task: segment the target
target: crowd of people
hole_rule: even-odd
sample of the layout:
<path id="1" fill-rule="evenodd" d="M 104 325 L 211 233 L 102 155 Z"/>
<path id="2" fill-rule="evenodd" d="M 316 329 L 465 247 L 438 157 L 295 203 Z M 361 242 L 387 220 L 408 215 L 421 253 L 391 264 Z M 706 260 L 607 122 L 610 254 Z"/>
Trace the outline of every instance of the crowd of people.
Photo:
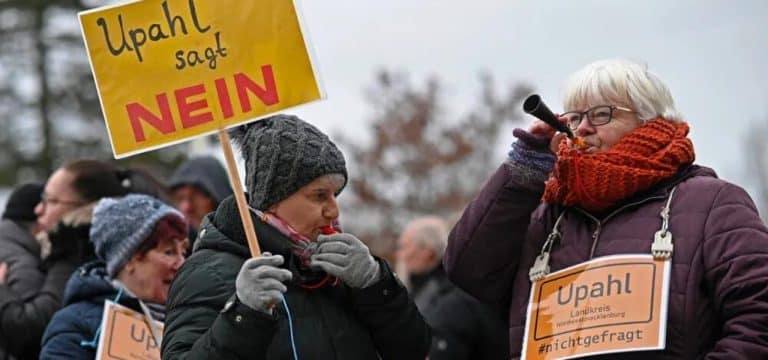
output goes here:
<path id="1" fill-rule="evenodd" d="M 227 187 L 212 187 L 222 178 L 227 181 L 225 169 L 213 158 L 204 157 L 191 159 L 180 167 L 169 186 L 146 171 L 119 169 L 104 160 L 77 160 L 68 162 L 52 173 L 45 184 L 29 183 L 18 186 L 11 194 L 6 204 L 0 227 L 0 359 L 63 358 L 93 358 L 95 347 L 80 346 L 81 339 L 92 338 L 101 321 L 103 299 L 123 288 L 124 302 L 131 298 L 142 299 L 143 291 L 149 288 L 156 292 L 147 300 L 156 305 L 164 305 L 168 285 L 191 248 L 195 230 L 191 225 L 200 221 L 194 216 L 211 210 L 177 194 L 183 191 L 215 204 L 226 195 Z M 115 255 L 121 266 L 134 268 L 131 255 L 137 255 L 150 265 L 139 275 L 149 278 L 119 282 L 125 276 L 107 266 Z M 164 264 L 152 255 L 154 251 L 164 251 L 171 240 L 180 242 L 184 248 L 174 254 L 173 272 L 164 275 L 151 267 Z M 210 177 L 202 180 L 189 175 L 188 163 L 194 163 L 198 171 L 210 173 Z M 178 215 L 169 221 L 153 218 L 153 211 L 162 206 L 163 213 Z M 166 283 L 166 288 L 158 287 L 155 281 Z M 99 209 L 115 208 L 108 213 Z M 148 201 L 156 208 L 147 207 Z"/>
<path id="2" fill-rule="evenodd" d="M 529 355 L 528 312 L 534 301 L 532 285 L 550 273 L 612 255 L 649 254 L 670 262 L 664 344 L 659 348 L 600 355 L 632 359 L 756 359 L 768 357 L 768 232 L 748 194 L 740 187 L 717 178 L 714 170 L 694 164 L 695 150 L 688 136 L 690 123 L 678 112 L 668 87 L 643 65 L 619 59 L 591 63 L 567 80 L 562 114 L 556 117 L 573 132 L 573 138 L 536 119 L 527 130 L 515 129 L 511 152 L 453 226 L 446 219 L 428 214 L 403 225 L 393 264 L 369 250 L 365 240 L 343 230 L 338 199 L 350 180 L 344 154 L 324 132 L 296 116 L 277 115 L 234 128 L 230 132 L 245 163 L 245 195 L 261 253 L 253 257 L 226 170 L 214 157 L 189 158 L 165 183 L 146 171 L 119 169 L 106 161 L 81 159 L 65 162 L 43 183 L 18 184 L 10 195 L 0 221 L 0 359 L 95 359 L 107 300 L 163 323 L 162 331 L 151 328 L 162 359 L 509 359 Z"/>

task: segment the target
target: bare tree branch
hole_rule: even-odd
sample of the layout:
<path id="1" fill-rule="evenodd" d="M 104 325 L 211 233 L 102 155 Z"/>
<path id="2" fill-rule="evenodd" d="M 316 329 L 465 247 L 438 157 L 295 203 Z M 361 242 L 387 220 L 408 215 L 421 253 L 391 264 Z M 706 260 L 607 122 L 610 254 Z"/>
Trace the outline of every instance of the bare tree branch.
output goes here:
<path id="1" fill-rule="evenodd" d="M 375 76 L 375 83 L 365 94 L 371 105 L 372 116 L 370 121 L 371 143 L 365 144 L 351 141 L 342 135 L 340 143 L 350 150 L 356 170 L 351 176 L 348 199 L 343 202 L 346 226 L 358 233 L 383 255 L 393 248 L 395 238 L 406 221 L 416 215 L 427 214 L 441 215 L 449 218 L 462 209 L 500 160 L 493 155 L 497 138 L 502 127 L 521 120 L 520 103 L 532 90 L 523 85 L 511 86 L 500 96 L 490 75 L 485 74 L 480 77 L 481 87 L 478 103 L 463 116 L 449 116 L 445 114 L 441 84 L 438 78 L 428 78 L 421 87 L 414 87 L 403 73 L 380 71 Z"/>

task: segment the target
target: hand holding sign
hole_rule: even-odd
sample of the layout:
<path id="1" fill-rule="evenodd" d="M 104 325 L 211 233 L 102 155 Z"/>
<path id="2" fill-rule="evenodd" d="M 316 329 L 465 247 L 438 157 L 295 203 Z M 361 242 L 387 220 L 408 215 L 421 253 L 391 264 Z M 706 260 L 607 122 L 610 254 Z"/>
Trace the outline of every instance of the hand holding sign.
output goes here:
<path id="1" fill-rule="evenodd" d="M 289 270 L 278 268 L 283 264 L 284 258 L 279 255 L 273 255 L 265 253 L 244 262 L 236 279 L 236 291 L 238 299 L 244 304 L 253 309 L 263 312 L 270 315 L 275 304 L 280 303 L 283 299 L 283 294 L 288 290 L 284 282 L 291 280 L 292 274 Z"/>

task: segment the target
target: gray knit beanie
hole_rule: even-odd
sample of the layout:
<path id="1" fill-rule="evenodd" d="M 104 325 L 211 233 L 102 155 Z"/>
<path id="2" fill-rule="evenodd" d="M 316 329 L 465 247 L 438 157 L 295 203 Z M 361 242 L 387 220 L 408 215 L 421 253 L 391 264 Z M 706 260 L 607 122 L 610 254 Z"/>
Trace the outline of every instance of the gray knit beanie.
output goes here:
<path id="1" fill-rule="evenodd" d="M 139 247 L 152 233 L 158 221 L 168 215 L 176 215 L 184 222 L 182 214 L 177 210 L 150 196 L 141 194 L 130 194 L 121 198 L 104 198 L 99 201 L 94 209 L 93 220 L 90 230 L 90 240 L 94 245 L 97 257 L 105 262 L 108 274 L 113 279 Z"/>
<path id="2" fill-rule="evenodd" d="M 232 129 L 230 133 L 234 141 L 240 146 L 241 154 L 245 162 L 245 178 L 250 205 L 260 210 L 266 210 L 272 205 L 286 198 L 304 186 L 321 176 L 331 174 L 340 174 L 344 176 L 344 183 L 339 191 L 347 184 L 347 173 L 344 156 L 334 143 L 327 136 L 314 126 L 294 116 L 284 115 L 277 115 Z"/>

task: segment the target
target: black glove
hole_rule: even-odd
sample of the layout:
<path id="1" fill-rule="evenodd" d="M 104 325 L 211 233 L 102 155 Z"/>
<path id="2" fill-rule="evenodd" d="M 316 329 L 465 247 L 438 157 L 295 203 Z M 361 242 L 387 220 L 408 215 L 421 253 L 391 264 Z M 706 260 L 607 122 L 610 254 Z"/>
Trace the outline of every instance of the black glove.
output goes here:
<path id="1" fill-rule="evenodd" d="M 81 264 L 91 260 L 95 259 L 95 253 L 93 247 L 89 241 L 89 236 L 90 224 L 70 225 L 60 222 L 55 228 L 48 233 L 48 237 L 51 244 L 51 251 L 48 257 L 43 260 L 43 267 L 46 268 L 55 262 L 60 261 L 67 261 L 76 264 Z"/>

